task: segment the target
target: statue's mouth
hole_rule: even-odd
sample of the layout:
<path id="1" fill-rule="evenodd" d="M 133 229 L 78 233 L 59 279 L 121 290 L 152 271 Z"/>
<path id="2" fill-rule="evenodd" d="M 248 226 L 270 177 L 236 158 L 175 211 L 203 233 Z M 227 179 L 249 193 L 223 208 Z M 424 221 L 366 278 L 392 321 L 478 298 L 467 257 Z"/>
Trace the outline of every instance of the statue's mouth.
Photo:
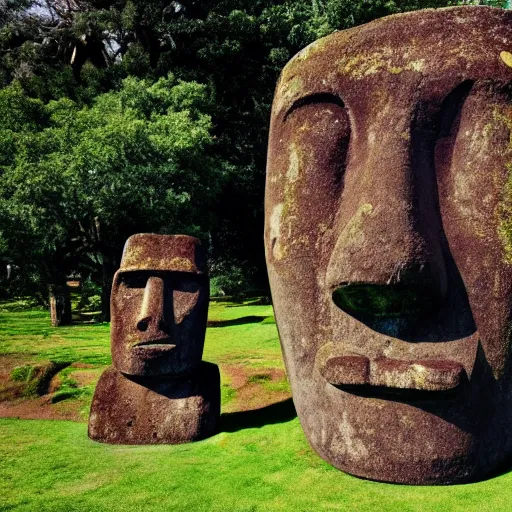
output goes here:
<path id="1" fill-rule="evenodd" d="M 409 361 L 393 359 L 382 357 L 372 360 L 365 356 L 352 354 L 332 357 L 328 358 L 320 368 L 320 373 L 332 385 L 349 392 L 369 396 L 391 395 L 415 398 L 431 398 L 443 395 L 450 395 L 459 390 L 468 379 L 463 365 L 453 360 L 428 360 Z"/>
<path id="2" fill-rule="evenodd" d="M 152 351 L 168 351 L 173 350 L 176 346 L 175 344 L 171 343 L 171 339 L 168 337 L 162 337 L 160 338 L 156 338 L 143 340 L 138 342 L 133 345 L 132 350 L 139 352 L 141 351 L 145 352 Z"/>

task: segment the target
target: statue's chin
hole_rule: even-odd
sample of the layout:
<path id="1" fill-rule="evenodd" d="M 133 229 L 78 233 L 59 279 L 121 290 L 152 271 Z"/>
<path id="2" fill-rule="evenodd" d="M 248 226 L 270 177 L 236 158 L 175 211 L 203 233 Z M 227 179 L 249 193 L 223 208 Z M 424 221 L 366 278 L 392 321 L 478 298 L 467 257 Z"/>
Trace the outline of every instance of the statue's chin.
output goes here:
<path id="1" fill-rule="evenodd" d="M 476 433 L 466 430 L 467 425 L 457 425 L 448 420 L 449 414 L 442 414 L 452 407 L 459 414 L 464 413 L 465 405 L 457 401 L 457 395 L 445 394 L 443 402 L 429 400 L 427 391 L 420 399 L 418 390 L 400 392 L 397 398 L 388 390 L 379 390 L 373 395 L 355 394 L 317 380 L 315 384 L 316 393 L 309 395 L 309 403 L 301 403 L 300 392 L 295 399 L 298 413 L 307 438 L 315 451 L 328 462 L 342 471 L 364 478 L 381 481 L 410 484 L 449 484 L 469 481 L 491 469 L 494 461 L 479 457 L 481 441 Z M 437 406 L 441 415 L 434 413 Z"/>
<path id="2" fill-rule="evenodd" d="M 295 404 L 302 427 L 311 446 L 323 458 L 338 469 L 359 477 L 385 482 L 426 485 L 455 484 L 481 479 L 494 470 L 510 451 L 511 444 L 506 433 L 506 425 L 511 415 L 503 404 L 503 391 L 493 375 L 480 347 L 470 373 L 460 362 L 449 359 L 425 360 L 398 360 L 381 357 L 376 359 L 352 353 L 344 355 L 322 357 L 322 348 L 318 351 L 315 363 L 310 365 L 300 358 L 298 343 L 294 344 L 296 351 L 285 341 L 284 345 L 293 350 L 286 352 L 287 367 Z"/>

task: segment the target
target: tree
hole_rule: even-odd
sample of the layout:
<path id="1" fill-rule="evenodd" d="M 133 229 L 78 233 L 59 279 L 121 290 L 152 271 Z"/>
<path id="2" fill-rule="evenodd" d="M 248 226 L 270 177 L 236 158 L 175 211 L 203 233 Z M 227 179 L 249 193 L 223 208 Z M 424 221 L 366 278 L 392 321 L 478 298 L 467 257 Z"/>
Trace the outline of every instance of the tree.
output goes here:
<path id="1" fill-rule="evenodd" d="M 212 153 L 211 119 L 205 112 L 209 102 L 206 86 L 192 82 L 178 81 L 171 75 L 152 83 L 132 78 L 124 81 L 121 90 L 98 96 L 91 107 L 82 107 L 66 97 L 46 104 L 26 98 L 17 83 L 3 90 L 0 99 L 0 113 L 15 120 L 16 97 L 28 112 L 32 106 L 40 110 L 40 123 L 33 127 L 30 115 L 0 131 L 0 139 L 11 142 L 1 148 L 0 215 L 3 219 L 1 236 L 5 253 L 21 270 L 35 267 L 43 284 L 60 285 L 67 274 L 73 270 L 91 274 L 103 285 L 103 316 L 108 317 L 108 300 L 112 276 L 119 263 L 122 247 L 127 237 L 137 232 L 184 233 L 205 238 L 214 221 L 213 206 L 229 167 Z"/>
<path id="2" fill-rule="evenodd" d="M 51 99 L 70 98 L 76 110 L 92 104 L 97 95 L 120 89 L 122 79 L 128 76 L 154 81 L 171 73 L 178 79 L 207 84 L 207 89 L 215 100 L 208 103 L 203 112 L 210 115 L 213 140 L 208 150 L 212 156 L 229 163 L 237 171 L 227 174 L 215 209 L 217 220 L 211 231 L 212 254 L 217 271 L 223 272 L 235 267 L 253 275 L 262 288 L 267 283 L 262 241 L 264 177 L 269 115 L 275 83 L 282 67 L 296 52 L 317 38 L 389 14 L 428 7 L 439 7 L 461 3 L 480 3 L 505 5 L 506 1 L 393 0 L 190 0 L 52 0 L 25 2 L 21 0 L 9 0 L 17 9 L 0 31 L 0 79 L 6 84 L 17 78 L 24 91 L 48 104 Z"/>

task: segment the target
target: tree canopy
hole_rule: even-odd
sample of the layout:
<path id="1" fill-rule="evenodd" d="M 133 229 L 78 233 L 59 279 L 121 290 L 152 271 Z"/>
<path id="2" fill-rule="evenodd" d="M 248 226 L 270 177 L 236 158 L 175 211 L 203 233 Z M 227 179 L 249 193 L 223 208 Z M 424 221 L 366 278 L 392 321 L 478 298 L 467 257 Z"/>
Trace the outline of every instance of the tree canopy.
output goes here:
<path id="1" fill-rule="evenodd" d="M 422 8 L 474 3 L 507 7 L 508 1 L 382 0 L 2 0 L 0 10 L 0 258 L 21 268 L 42 289 L 59 273 L 88 272 L 103 281 L 118 262 L 124 238 L 137 231 L 181 232 L 199 235 L 209 242 L 213 273 L 231 272 L 246 280 L 250 275 L 261 288 L 267 286 L 262 241 L 264 180 L 269 113 L 275 84 L 281 68 L 296 52 L 319 37 L 390 14 Z"/>
<path id="2" fill-rule="evenodd" d="M 81 106 L 66 97 L 46 103 L 27 97 L 17 81 L 0 91 L 0 115 L 5 122 L 0 129 L 0 155 L 2 178 L 0 185 L 1 240 L 9 258 L 34 272 L 39 268 L 42 282 L 52 281 L 74 270 L 99 276 L 104 270 L 109 277 L 119 263 L 120 249 L 127 237 L 135 232 L 185 233 L 205 237 L 213 225 L 213 206 L 229 171 L 229 165 L 211 151 L 213 143 L 211 118 L 206 112 L 210 101 L 205 85 L 177 80 L 171 75 L 152 83 L 134 78 L 125 78 L 119 90 L 98 95 L 90 106 Z"/>

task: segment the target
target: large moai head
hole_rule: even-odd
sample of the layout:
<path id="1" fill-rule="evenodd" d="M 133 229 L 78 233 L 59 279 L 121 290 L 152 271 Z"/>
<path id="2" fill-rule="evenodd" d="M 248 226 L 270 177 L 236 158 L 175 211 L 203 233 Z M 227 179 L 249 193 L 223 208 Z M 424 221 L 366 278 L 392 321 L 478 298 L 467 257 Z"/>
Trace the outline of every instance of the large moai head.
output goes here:
<path id="1" fill-rule="evenodd" d="M 396 15 L 320 39 L 296 55 L 284 69 L 277 86 L 272 113 L 267 172 L 265 241 L 267 262 L 278 328 L 297 412 L 309 442 L 322 457 L 341 470 L 371 479 L 412 483 L 447 483 L 471 480 L 490 471 L 511 452 L 512 444 L 512 263 L 512 12 L 484 7 L 461 7 Z"/>
<path id="2" fill-rule="evenodd" d="M 190 236 L 176 235 L 137 234 L 129 238 L 125 245 L 120 268 L 114 276 L 111 300 L 111 337 L 112 359 L 114 367 L 123 373 L 136 376 L 184 375 L 193 372 L 201 362 L 204 343 L 209 296 L 209 285 L 206 270 L 206 260 L 199 240 Z"/>

